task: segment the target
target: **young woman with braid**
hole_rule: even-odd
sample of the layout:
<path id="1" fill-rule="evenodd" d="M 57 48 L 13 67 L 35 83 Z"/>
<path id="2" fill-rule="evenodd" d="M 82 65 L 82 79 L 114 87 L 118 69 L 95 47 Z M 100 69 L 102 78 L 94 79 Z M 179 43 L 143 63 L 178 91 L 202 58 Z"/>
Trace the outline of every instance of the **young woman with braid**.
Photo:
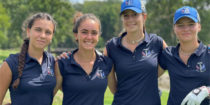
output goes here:
<path id="1" fill-rule="evenodd" d="M 56 84 L 56 79 L 54 75 L 54 68 L 55 64 L 53 56 L 47 52 L 44 51 L 44 48 L 49 45 L 53 37 L 55 31 L 56 23 L 50 15 L 46 13 L 37 13 L 32 16 L 26 20 L 23 29 L 26 29 L 26 33 L 27 37 L 24 41 L 20 53 L 16 54 L 11 54 L 3 63 L 0 69 L 0 105 L 2 105 L 7 90 L 8 88 L 10 92 L 11 102 L 12 105 L 50 105 L 52 104 L 54 88 Z"/>

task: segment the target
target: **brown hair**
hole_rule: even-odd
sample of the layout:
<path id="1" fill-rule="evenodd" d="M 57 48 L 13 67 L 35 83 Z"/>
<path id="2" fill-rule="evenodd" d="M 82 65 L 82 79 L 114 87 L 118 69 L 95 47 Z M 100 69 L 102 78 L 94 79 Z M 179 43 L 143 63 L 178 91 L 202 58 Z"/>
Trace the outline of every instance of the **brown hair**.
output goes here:
<path id="1" fill-rule="evenodd" d="M 81 17 L 76 17 L 75 21 L 76 19 L 73 29 L 73 33 L 78 33 L 78 28 L 82 22 L 86 20 L 87 19 L 91 19 L 95 21 L 99 24 L 99 29 L 100 27 L 99 31 L 101 32 L 101 23 L 99 19 L 93 14 L 89 13 L 85 14 L 80 16 Z"/>
<path id="2" fill-rule="evenodd" d="M 83 13 L 78 11 L 74 14 L 73 22 L 74 26 L 76 24 L 76 20 L 80 17 L 83 16 Z"/>
<path id="3" fill-rule="evenodd" d="M 29 43 L 30 42 L 29 38 L 26 38 L 25 40 L 24 38 L 24 42 L 21 48 L 20 53 L 18 57 L 18 76 L 17 78 L 12 85 L 12 86 L 15 90 L 18 86 L 20 82 L 20 78 L 21 78 L 25 63 L 25 59 L 27 51 L 28 51 Z M 37 13 L 31 16 L 27 19 L 24 22 L 22 26 L 22 31 L 25 32 L 26 32 L 27 27 L 29 29 L 31 29 L 36 19 L 45 19 L 51 21 L 52 21 L 53 25 L 54 23 L 54 28 L 53 32 L 55 32 L 56 27 L 56 23 L 54 19 L 53 20 L 52 16 L 47 13 Z M 27 34 L 25 33 L 24 33 L 22 34 Z"/>

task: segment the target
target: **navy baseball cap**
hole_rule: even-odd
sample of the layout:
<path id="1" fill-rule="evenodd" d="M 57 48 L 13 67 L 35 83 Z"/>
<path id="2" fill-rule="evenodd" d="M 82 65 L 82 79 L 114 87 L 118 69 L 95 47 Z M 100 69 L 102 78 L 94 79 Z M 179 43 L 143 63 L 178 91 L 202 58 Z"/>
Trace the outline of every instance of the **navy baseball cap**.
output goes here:
<path id="1" fill-rule="evenodd" d="M 194 8 L 189 6 L 185 6 L 183 7 L 182 7 L 177 10 L 176 11 L 174 15 L 173 24 L 176 24 L 177 21 L 183 17 L 187 17 L 193 20 L 195 23 L 200 22 L 200 17 L 197 10 Z"/>
<path id="2" fill-rule="evenodd" d="M 140 0 L 123 0 L 123 2 L 121 4 L 121 10 L 120 15 L 121 15 L 123 11 L 124 13 L 124 11 L 129 9 L 135 11 L 137 13 L 141 13 L 147 10 L 143 10 L 145 9 L 144 4 L 143 6 Z"/>

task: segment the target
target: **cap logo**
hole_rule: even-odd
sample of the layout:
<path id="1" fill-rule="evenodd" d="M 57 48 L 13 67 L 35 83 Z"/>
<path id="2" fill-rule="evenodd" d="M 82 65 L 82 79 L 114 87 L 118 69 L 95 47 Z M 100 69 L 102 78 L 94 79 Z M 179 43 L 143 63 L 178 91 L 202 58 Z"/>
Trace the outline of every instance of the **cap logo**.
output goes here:
<path id="1" fill-rule="evenodd" d="M 190 12 L 188 8 L 184 8 L 182 11 L 182 13 L 187 14 L 191 13 Z"/>
<path id="2" fill-rule="evenodd" d="M 127 5 L 131 5 L 132 4 L 132 0 L 126 0 L 125 4 Z"/>

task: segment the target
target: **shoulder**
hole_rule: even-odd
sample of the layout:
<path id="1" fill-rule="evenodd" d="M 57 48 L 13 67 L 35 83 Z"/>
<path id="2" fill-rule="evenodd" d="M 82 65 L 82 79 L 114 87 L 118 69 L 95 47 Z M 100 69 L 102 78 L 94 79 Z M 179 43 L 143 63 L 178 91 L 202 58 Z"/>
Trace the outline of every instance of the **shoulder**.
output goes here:
<path id="1" fill-rule="evenodd" d="M 13 74 L 17 74 L 18 62 L 19 53 L 15 54 L 10 54 L 8 58 L 5 59 L 7 60 L 5 60 L 9 67 L 12 73 Z"/>
<path id="2" fill-rule="evenodd" d="M 112 66 L 112 61 L 110 57 L 109 59 L 109 57 L 104 55 L 104 54 L 97 50 L 96 51 L 97 55 L 98 55 L 100 60 L 107 64 L 111 64 Z"/>
<path id="3" fill-rule="evenodd" d="M 163 41 L 162 37 L 158 36 L 157 34 L 151 33 L 149 34 L 148 35 L 150 39 L 150 40 L 154 41 L 158 41 L 162 42 Z"/>
<path id="4" fill-rule="evenodd" d="M 5 59 L 7 60 L 5 60 L 9 65 L 12 64 L 18 64 L 18 59 L 19 53 L 15 54 L 10 54 L 8 58 Z"/>
<path id="5" fill-rule="evenodd" d="M 107 41 L 106 45 L 116 45 L 119 39 L 119 37 L 113 37 L 113 38 Z"/>
<path id="6" fill-rule="evenodd" d="M 174 46 L 169 46 L 163 50 L 163 54 L 168 55 L 173 55 L 173 54 L 175 51 L 176 47 Z"/>

